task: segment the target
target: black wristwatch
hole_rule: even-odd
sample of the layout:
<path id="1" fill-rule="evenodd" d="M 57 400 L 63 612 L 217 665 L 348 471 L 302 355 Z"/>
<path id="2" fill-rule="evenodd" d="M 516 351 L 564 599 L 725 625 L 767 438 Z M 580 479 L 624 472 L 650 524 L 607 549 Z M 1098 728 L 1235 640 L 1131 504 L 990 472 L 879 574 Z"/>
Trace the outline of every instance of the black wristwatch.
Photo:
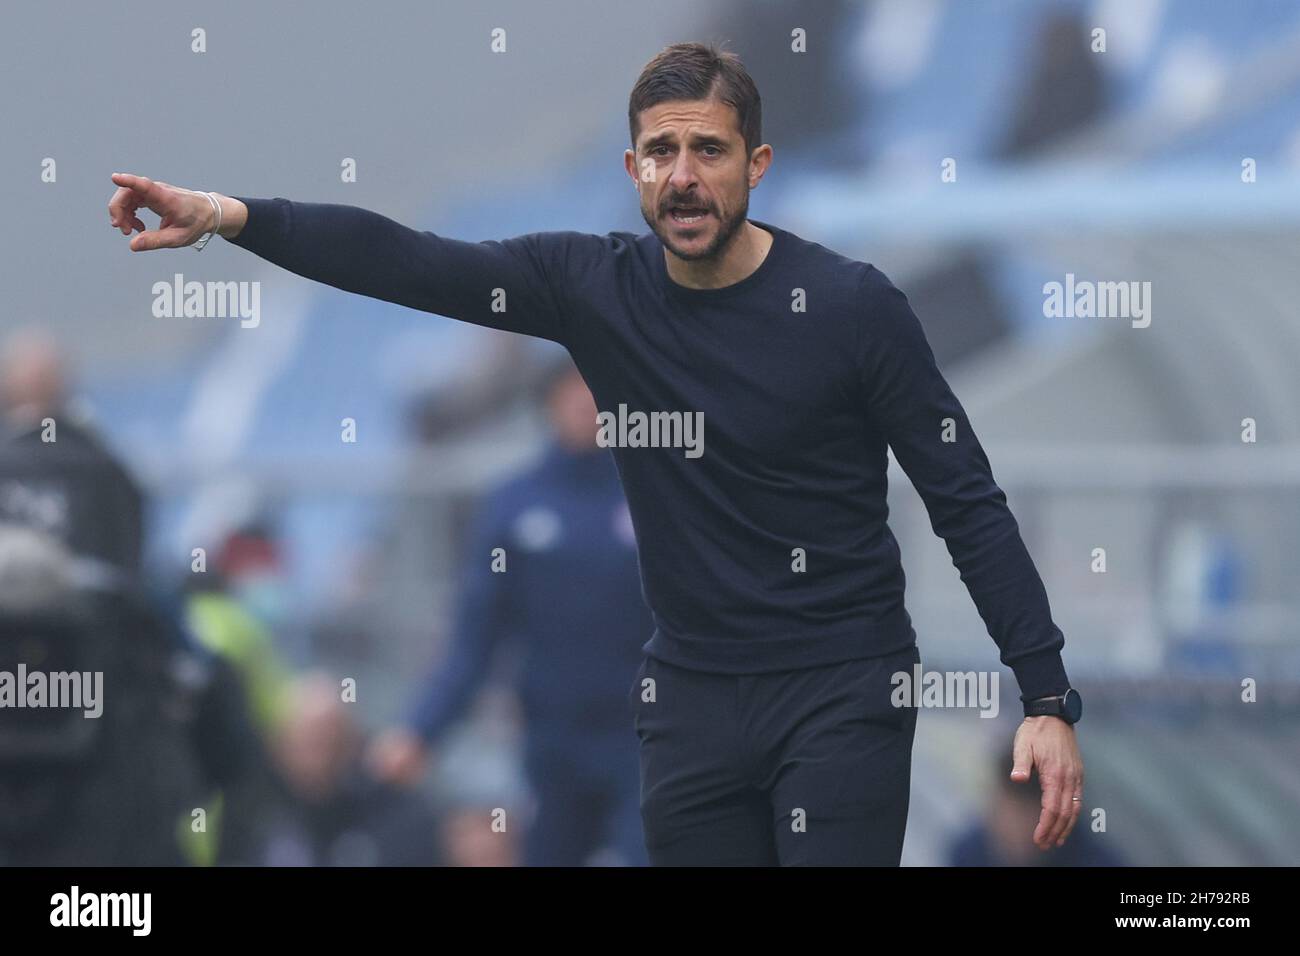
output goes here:
<path id="1" fill-rule="evenodd" d="M 1058 716 L 1073 726 L 1082 716 L 1082 700 L 1077 690 L 1070 688 L 1062 695 L 1044 697 L 1024 702 L 1024 712 L 1026 717 L 1041 716 Z"/>

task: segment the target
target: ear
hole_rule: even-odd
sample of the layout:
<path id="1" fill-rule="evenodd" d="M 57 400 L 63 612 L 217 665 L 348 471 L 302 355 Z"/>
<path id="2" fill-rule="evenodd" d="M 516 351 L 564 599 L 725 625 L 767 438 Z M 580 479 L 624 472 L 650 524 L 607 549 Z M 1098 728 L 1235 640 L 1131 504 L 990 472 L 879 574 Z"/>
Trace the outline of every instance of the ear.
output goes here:
<path id="1" fill-rule="evenodd" d="M 768 144 L 763 144 L 755 149 L 751 155 L 748 174 L 750 189 L 755 189 L 771 165 L 773 158 L 773 148 Z"/>

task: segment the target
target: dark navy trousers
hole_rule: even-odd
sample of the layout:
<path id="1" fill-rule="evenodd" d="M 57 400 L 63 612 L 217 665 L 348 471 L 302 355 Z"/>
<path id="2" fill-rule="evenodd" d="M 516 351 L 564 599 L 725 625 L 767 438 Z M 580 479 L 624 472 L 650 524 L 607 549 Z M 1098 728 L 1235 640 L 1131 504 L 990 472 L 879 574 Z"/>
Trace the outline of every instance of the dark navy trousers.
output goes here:
<path id="1" fill-rule="evenodd" d="M 627 696 L 640 746 L 640 810 L 649 862 L 655 866 L 754 866 L 783 865 L 898 866 L 909 806 L 911 755 L 918 712 L 914 700 L 903 708 L 891 705 L 891 674 L 911 671 L 920 658 L 915 644 L 899 651 L 825 666 L 757 675 L 725 675 L 685 669 L 645 656 Z"/>

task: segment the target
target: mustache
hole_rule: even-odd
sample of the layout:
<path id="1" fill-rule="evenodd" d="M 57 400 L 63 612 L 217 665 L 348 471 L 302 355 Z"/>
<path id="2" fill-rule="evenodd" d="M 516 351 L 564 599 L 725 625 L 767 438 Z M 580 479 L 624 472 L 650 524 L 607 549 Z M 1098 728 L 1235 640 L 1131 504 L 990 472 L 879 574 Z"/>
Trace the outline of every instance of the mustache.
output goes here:
<path id="1" fill-rule="evenodd" d="M 674 206 L 683 206 L 703 209 L 707 211 L 712 211 L 712 204 L 687 197 L 673 197 L 662 204 L 662 210 L 666 212 Z"/>

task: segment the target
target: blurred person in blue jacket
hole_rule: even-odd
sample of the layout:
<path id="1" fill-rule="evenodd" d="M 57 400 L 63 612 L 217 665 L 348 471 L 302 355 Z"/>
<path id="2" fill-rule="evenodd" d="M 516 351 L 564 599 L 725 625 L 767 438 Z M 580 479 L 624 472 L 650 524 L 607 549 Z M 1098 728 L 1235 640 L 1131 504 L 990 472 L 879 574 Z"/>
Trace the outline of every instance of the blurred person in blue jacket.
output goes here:
<path id="1" fill-rule="evenodd" d="M 599 850 L 610 850 L 626 865 L 647 865 L 639 807 L 639 752 L 626 697 L 654 624 L 642 596 L 633 528 L 612 454 L 597 444 L 597 408 L 585 382 L 566 355 L 550 367 L 541 384 L 553 437 L 538 464 L 488 494 L 480 506 L 469 536 L 465 573 L 448 651 L 403 726 L 383 734 L 371 750 L 372 764 L 381 778 L 411 784 L 422 776 L 430 749 L 467 710 L 489 675 L 498 648 L 515 638 L 514 677 L 525 724 L 524 769 L 533 803 L 524 841 L 525 866 L 582 866 Z"/>

